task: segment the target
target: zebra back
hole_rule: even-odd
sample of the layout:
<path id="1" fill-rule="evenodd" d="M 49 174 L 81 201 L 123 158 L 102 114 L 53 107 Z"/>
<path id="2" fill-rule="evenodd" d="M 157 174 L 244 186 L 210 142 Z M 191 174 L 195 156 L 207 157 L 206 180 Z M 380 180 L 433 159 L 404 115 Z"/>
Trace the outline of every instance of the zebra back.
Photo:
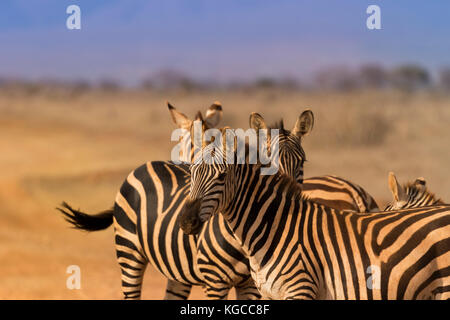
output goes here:
<path id="1" fill-rule="evenodd" d="M 303 195 L 307 198 L 313 201 L 335 209 L 343 211 L 366 212 L 375 212 L 379 211 L 379 207 L 373 197 L 365 190 L 360 186 L 343 178 L 332 175 L 326 175 L 309 178 L 304 180 L 302 188 Z"/>

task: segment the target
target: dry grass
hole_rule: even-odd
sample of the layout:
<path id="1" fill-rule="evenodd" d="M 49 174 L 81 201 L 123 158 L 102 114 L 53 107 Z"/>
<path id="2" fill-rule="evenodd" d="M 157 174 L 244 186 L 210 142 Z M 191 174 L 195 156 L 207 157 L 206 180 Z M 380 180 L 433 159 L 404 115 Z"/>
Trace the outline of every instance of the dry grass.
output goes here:
<path id="1" fill-rule="evenodd" d="M 304 147 L 309 161 L 305 169 L 306 175 L 338 174 L 362 185 L 383 205 L 390 197 L 387 186 L 387 175 L 392 169 L 402 182 L 422 175 L 427 179 L 430 189 L 445 200 L 449 199 L 450 175 L 448 167 L 450 156 L 448 145 L 450 134 L 450 97 L 424 92 L 411 95 L 397 92 L 311 93 L 290 92 L 270 89 L 265 91 L 209 92 L 190 93 L 182 92 L 105 91 L 69 92 L 0 92 L 0 254 L 2 280 L 0 284 L 0 298 L 51 299 L 121 298 L 119 272 L 115 259 L 112 230 L 89 234 L 71 230 L 53 208 L 63 200 L 92 213 L 111 206 L 118 188 L 129 171 L 148 160 L 168 159 L 172 145 L 169 139 L 173 126 L 165 105 L 167 99 L 180 110 L 192 117 L 199 108 L 203 110 L 215 100 L 221 101 L 224 109 L 224 125 L 247 128 L 249 112 L 258 111 L 271 123 L 283 117 L 287 128 L 293 126 L 296 118 L 307 106 L 315 112 L 316 124 L 312 134 L 304 139 Z M 148 270 L 144 287 L 144 298 L 160 299 L 163 295 L 165 280 L 153 270 Z M 82 272 L 82 290 L 66 290 L 66 267 L 72 264 L 80 265 Z M 192 298 L 204 298 L 201 290 L 196 288 Z"/>

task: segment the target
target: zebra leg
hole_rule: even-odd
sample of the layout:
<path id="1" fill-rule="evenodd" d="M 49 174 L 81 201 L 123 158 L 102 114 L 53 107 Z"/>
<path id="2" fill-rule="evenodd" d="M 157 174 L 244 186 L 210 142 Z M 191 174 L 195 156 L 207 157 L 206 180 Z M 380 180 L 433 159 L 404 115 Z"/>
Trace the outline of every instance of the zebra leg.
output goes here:
<path id="1" fill-rule="evenodd" d="M 141 297 L 141 291 L 144 274 L 147 264 L 148 263 L 142 264 L 138 264 L 131 266 L 125 263 L 119 262 L 120 268 L 121 268 L 122 290 L 124 297 L 124 299 L 129 300 L 139 300 Z"/>
<path id="2" fill-rule="evenodd" d="M 164 298 L 164 300 L 187 300 L 189 296 L 191 291 L 192 285 L 180 283 L 180 282 L 168 279 L 166 288 L 166 292 Z"/>
<path id="3" fill-rule="evenodd" d="M 231 288 L 230 284 L 220 279 L 217 279 L 213 281 L 206 281 L 205 280 L 206 284 L 204 287 L 204 291 L 208 299 L 213 300 L 223 300 L 227 299 L 229 292 Z"/>
<path id="4" fill-rule="evenodd" d="M 256 287 L 254 282 L 252 278 L 250 276 L 248 279 L 239 284 L 235 287 L 236 293 L 236 299 L 239 300 L 257 300 L 261 299 L 261 295 Z"/>

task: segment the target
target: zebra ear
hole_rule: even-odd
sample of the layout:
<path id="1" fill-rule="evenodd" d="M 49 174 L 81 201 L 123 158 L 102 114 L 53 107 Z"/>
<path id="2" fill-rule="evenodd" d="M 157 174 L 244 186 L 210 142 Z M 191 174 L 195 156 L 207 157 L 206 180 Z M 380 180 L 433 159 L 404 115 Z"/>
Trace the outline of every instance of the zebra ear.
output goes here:
<path id="1" fill-rule="evenodd" d="M 303 111 L 301 115 L 298 118 L 292 131 L 292 134 L 296 135 L 300 138 L 307 135 L 312 131 L 314 124 L 314 116 L 312 111 L 308 109 L 304 111 Z"/>
<path id="2" fill-rule="evenodd" d="M 201 113 L 202 112 L 198 111 L 195 117 L 195 121 L 202 121 L 203 123 L 203 118 Z"/>
<path id="3" fill-rule="evenodd" d="M 178 111 L 168 102 L 167 101 L 168 108 L 172 118 L 173 122 L 180 128 L 187 129 L 189 130 L 192 124 L 192 122 L 187 116 L 182 113 Z"/>
<path id="4" fill-rule="evenodd" d="M 257 131 L 257 130 L 262 129 L 267 129 L 267 126 L 262 116 L 259 114 L 255 112 L 252 112 L 250 116 L 249 123 L 251 128 Z"/>
<path id="5" fill-rule="evenodd" d="M 397 180 L 394 173 L 389 171 L 388 184 L 391 192 L 395 201 L 397 202 L 406 200 L 406 195 L 404 189 L 400 185 Z"/>
<path id="6" fill-rule="evenodd" d="M 206 124 L 209 128 L 213 128 L 217 126 L 221 120 L 223 115 L 221 103 L 219 101 L 215 101 L 208 109 L 206 112 L 205 122 Z"/>

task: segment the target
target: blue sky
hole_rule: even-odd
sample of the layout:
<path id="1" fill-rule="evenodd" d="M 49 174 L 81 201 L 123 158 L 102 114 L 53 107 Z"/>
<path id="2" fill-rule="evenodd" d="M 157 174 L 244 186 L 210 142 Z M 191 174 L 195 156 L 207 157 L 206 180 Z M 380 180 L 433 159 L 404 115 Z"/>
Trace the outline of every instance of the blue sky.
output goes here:
<path id="1" fill-rule="evenodd" d="M 404 63 L 418 63 L 433 71 L 450 64 L 450 1 L 396 0 L 375 1 L 355 0 L 279 0 L 275 1 L 247 0 L 210 1 L 204 0 L 167 0 L 163 1 L 123 0 L 1 0 L 0 5 L 0 75 L 33 79 L 50 78 L 93 80 L 111 78 L 127 83 L 135 83 L 161 69 L 178 69 L 199 78 L 225 80 L 284 75 L 304 78 L 319 69 L 335 65 L 355 66 L 368 62 L 378 62 L 388 67 Z M 75 3 L 81 7 L 82 30 L 67 30 L 66 25 L 66 7 Z M 380 5 L 382 30 L 371 31 L 366 28 L 366 8 L 371 4 Z"/>

